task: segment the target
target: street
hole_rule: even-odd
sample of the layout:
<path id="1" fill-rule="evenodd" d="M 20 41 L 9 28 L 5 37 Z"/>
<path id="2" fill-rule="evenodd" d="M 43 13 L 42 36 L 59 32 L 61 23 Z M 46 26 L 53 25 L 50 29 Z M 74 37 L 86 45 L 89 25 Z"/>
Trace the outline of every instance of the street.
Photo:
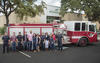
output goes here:
<path id="1" fill-rule="evenodd" d="M 86 47 L 78 47 L 73 45 L 69 45 L 66 47 L 65 47 L 63 51 L 56 51 L 58 50 L 50 51 L 42 51 L 34 53 L 34 52 L 21 51 L 15 52 L 11 52 L 3 54 L 2 53 L 2 44 L 0 47 L 0 63 L 100 63 L 100 42 L 96 43 L 89 45 Z"/>

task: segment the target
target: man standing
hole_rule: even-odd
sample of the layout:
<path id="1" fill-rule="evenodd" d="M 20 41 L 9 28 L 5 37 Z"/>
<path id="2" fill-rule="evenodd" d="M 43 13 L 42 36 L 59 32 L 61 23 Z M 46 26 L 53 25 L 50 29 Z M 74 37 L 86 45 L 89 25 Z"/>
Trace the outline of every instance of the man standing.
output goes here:
<path id="1" fill-rule="evenodd" d="M 41 43 L 40 41 L 41 47 L 42 48 L 40 49 L 45 50 L 44 38 L 45 39 L 46 39 L 44 33 L 42 33 L 41 38 L 40 36 L 41 40 Z"/>
<path id="2" fill-rule="evenodd" d="M 6 32 L 5 33 L 3 37 L 2 36 L 3 44 L 3 53 L 5 53 L 5 49 L 7 48 L 7 54 L 9 51 L 9 45 L 10 39 Z"/>
<path id="3" fill-rule="evenodd" d="M 28 44 L 27 32 L 25 32 L 23 36 L 23 46 L 24 50 L 27 50 L 27 42 Z"/>
<path id="4" fill-rule="evenodd" d="M 32 39 L 33 35 L 31 30 L 27 37 L 29 42 L 28 42 L 27 46 L 29 51 L 33 50 L 32 49 Z"/>
<path id="5" fill-rule="evenodd" d="M 17 37 L 18 45 L 18 50 L 22 50 L 22 46 L 23 36 L 22 37 L 21 33 L 20 31 Z"/>
<path id="6" fill-rule="evenodd" d="M 60 35 L 60 31 L 57 35 L 57 39 L 58 45 L 58 50 L 61 50 L 62 52 L 63 48 L 63 44 L 62 46 L 63 37 L 61 33 Z"/>
<path id="7" fill-rule="evenodd" d="M 13 32 L 13 36 L 12 34 L 10 41 L 11 39 L 12 45 L 12 51 L 14 51 L 15 53 L 16 49 L 16 39 L 17 39 L 15 35 L 15 32 Z"/>

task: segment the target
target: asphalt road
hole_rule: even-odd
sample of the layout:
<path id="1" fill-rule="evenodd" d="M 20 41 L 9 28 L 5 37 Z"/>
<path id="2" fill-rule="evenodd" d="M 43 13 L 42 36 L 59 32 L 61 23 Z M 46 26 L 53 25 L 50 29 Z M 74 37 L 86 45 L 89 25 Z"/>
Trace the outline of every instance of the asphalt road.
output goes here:
<path id="1" fill-rule="evenodd" d="M 12 52 L 4 54 L 2 54 L 2 44 L 0 47 L 0 63 L 100 63 L 100 42 L 98 43 L 93 44 L 86 46 L 88 47 L 77 47 L 73 45 L 67 45 L 68 48 L 64 48 L 64 50 L 62 51 L 56 51 L 58 50 L 52 51 L 44 51 L 33 53 L 35 52 L 28 52 L 22 51 L 24 52 L 20 51 L 22 52 L 14 52 L 16 53 Z"/>

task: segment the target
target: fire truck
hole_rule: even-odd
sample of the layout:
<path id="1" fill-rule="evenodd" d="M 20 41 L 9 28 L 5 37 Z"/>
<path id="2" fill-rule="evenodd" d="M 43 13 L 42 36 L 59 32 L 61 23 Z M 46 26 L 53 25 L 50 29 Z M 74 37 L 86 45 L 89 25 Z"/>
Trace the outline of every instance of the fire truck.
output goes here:
<path id="1" fill-rule="evenodd" d="M 80 46 L 85 46 L 90 43 L 97 42 L 97 37 L 96 28 L 96 24 L 93 23 L 89 21 L 64 21 L 64 23 L 60 24 L 55 23 L 57 24 L 16 24 L 18 25 L 14 24 L 9 24 L 8 28 L 7 32 L 8 30 L 8 35 L 11 36 L 13 32 L 15 32 L 17 36 L 19 31 L 20 33 L 21 31 L 22 35 L 26 32 L 29 33 L 30 31 L 30 30 L 34 33 L 40 34 L 40 36 L 43 32 L 44 33 L 48 32 L 49 34 L 53 33 L 57 34 L 59 32 L 63 35 L 64 39 L 63 44 L 70 44 L 71 43 L 76 44 Z"/>

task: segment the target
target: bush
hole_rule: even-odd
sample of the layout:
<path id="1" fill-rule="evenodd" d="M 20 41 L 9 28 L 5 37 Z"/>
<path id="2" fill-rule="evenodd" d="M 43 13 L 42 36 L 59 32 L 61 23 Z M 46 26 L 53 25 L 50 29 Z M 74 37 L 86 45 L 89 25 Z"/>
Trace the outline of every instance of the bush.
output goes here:
<path id="1" fill-rule="evenodd" d="M 5 33 L 6 27 L 0 27 L 0 34 L 3 35 Z"/>

